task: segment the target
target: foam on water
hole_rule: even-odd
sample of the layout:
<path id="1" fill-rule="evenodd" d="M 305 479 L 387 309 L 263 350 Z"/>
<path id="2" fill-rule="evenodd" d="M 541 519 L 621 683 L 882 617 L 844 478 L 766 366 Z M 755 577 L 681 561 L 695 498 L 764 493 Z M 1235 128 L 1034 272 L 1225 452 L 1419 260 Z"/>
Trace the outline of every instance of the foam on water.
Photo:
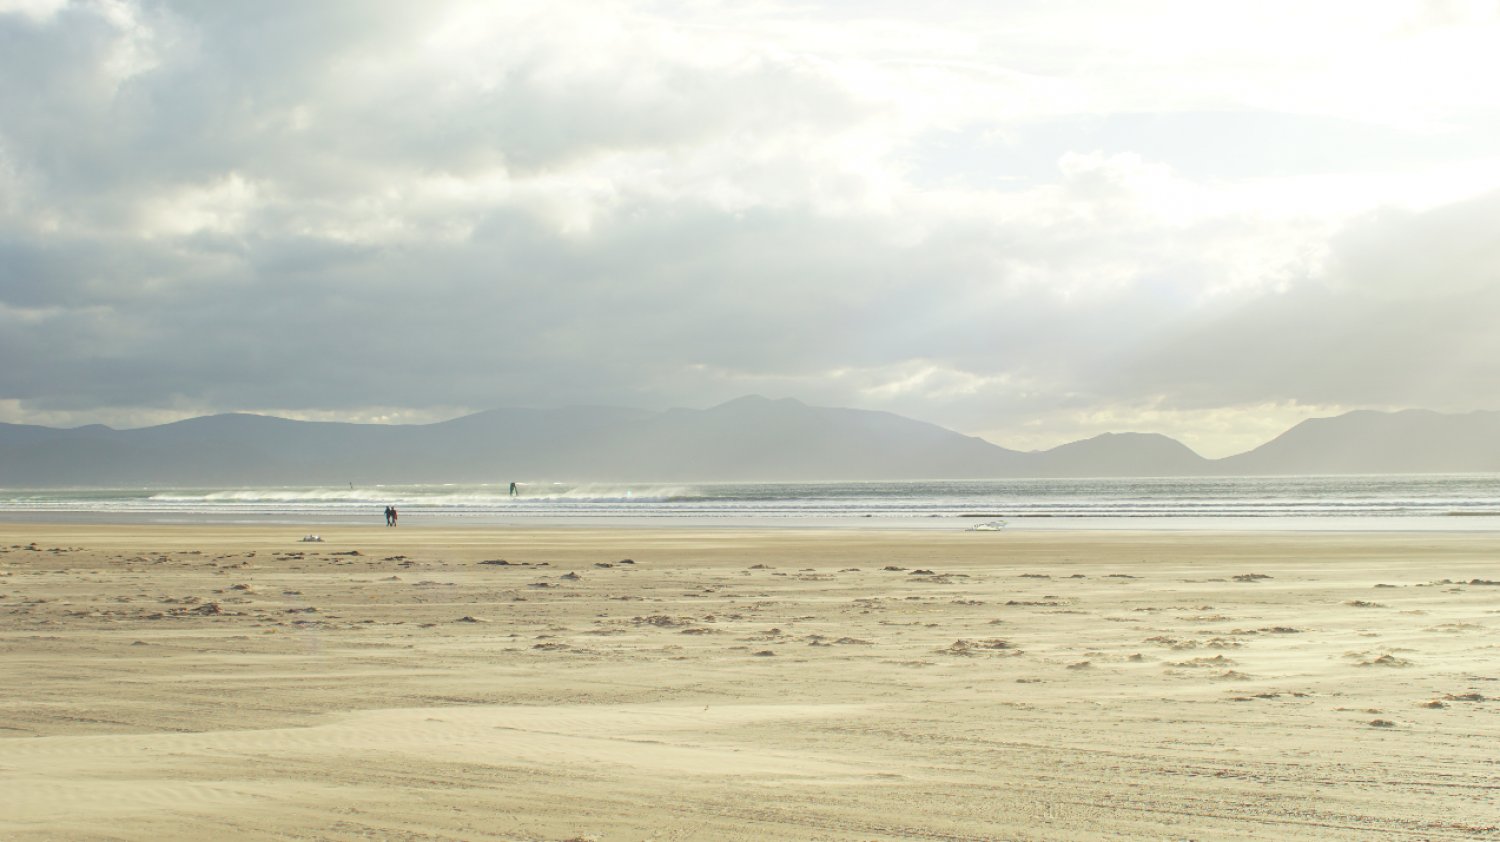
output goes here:
<path id="1" fill-rule="evenodd" d="M 359 522 L 376 519 L 387 504 L 402 510 L 404 520 L 507 523 L 544 521 L 613 520 L 823 524 L 860 518 L 898 525 L 930 525 L 933 520 L 964 529 L 981 519 L 1006 519 L 1015 527 L 1087 523 L 1135 529 L 1167 521 L 1218 527 L 1226 520 L 1257 529 L 1272 524 L 1388 521 L 1404 529 L 1423 519 L 1440 521 L 1442 528 L 1496 528 L 1500 523 L 1500 474 L 1459 475 L 1138 479 L 1029 479 L 976 481 L 676 484 L 527 482 L 513 498 L 507 484 L 453 484 L 179 489 L 173 488 L 0 491 L 0 516 L 15 521 L 37 516 L 51 519 L 231 522 Z"/>

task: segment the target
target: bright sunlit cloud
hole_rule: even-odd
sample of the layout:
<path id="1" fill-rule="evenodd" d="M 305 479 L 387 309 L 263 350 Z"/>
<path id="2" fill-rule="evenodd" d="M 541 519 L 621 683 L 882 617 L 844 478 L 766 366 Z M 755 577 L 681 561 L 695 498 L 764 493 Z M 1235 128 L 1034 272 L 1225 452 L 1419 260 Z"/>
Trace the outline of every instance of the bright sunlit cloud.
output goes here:
<path id="1" fill-rule="evenodd" d="M 0 346 L 16 364 L 0 371 L 0 421 L 127 424 L 232 409 L 326 419 L 426 420 L 499 405 L 706 405 L 750 392 L 898 412 L 1023 448 L 1111 430 L 1163 431 L 1215 456 L 1253 445 L 1306 415 L 1364 407 L 1490 408 L 1500 351 L 1484 313 L 1497 312 L 1500 87 L 1500 9 L 1493 2 L 1043 3 L 942 2 L 921 7 L 839 3 L 335 2 L 295 5 L 0 0 Z"/>

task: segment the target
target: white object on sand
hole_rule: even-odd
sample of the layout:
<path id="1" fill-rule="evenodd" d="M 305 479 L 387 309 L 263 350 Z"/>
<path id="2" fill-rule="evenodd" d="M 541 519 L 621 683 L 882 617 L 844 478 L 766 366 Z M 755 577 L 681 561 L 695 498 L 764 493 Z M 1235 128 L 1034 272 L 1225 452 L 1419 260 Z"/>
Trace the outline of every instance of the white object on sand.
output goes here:
<path id="1" fill-rule="evenodd" d="M 319 536 L 315 534 L 310 534 L 305 536 L 301 540 L 300 538 L 301 542 L 323 542 L 323 539 Z"/>
<path id="2" fill-rule="evenodd" d="M 1006 521 L 996 520 L 978 524 L 970 528 L 968 531 L 1002 531 L 1006 526 Z"/>

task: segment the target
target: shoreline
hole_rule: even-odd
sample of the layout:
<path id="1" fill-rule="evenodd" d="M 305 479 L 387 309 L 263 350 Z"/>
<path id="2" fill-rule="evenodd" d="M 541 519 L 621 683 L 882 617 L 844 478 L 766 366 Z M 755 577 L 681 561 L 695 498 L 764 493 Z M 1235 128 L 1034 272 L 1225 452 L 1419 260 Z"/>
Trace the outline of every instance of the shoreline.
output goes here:
<path id="1" fill-rule="evenodd" d="M 0 520 L 0 547 L 20 541 L 57 542 L 89 536 L 109 537 L 111 543 L 169 537 L 182 541 L 195 540 L 228 549 L 246 539 L 261 545 L 294 547 L 309 550 L 355 543 L 374 546 L 428 546 L 437 552 L 477 542 L 489 544 L 519 541 L 528 544 L 583 538 L 588 544 L 645 536 L 665 545 L 690 540 L 697 536 L 731 537 L 748 542 L 798 540 L 887 544 L 923 543 L 945 548 L 972 547 L 980 554 L 1013 545 L 1032 546 L 1077 542 L 1101 546 L 1145 540 L 1193 545 L 1200 542 L 1250 542 L 1272 540 L 1281 543 L 1311 542 L 1410 541 L 1426 547 L 1428 540 L 1499 547 L 1500 523 L 1467 529 L 1405 528 L 1388 520 L 1378 528 L 1324 525 L 1320 528 L 1272 528 L 1195 525 L 1181 528 L 1143 523 L 1120 523 L 1102 527 L 1017 528 L 1013 523 L 995 531 L 884 522 L 811 523 L 803 522 L 698 522 L 547 520 L 507 524 L 415 520 L 396 527 L 365 523 L 327 522 L 154 522 L 135 520 L 76 521 Z M 303 541 L 313 535 L 322 541 Z"/>
<path id="2" fill-rule="evenodd" d="M 21 841 L 249 838 L 524 840 L 1012 838 L 1034 840 L 1202 838 L 1318 840 L 1493 839 L 1493 746 L 1500 724 L 1500 577 L 1493 534 L 1468 532 L 967 531 L 446 525 L 318 527 L 323 543 L 299 542 L 309 529 L 282 525 L 0 524 L 0 707 L 0 835 Z"/>
<path id="3" fill-rule="evenodd" d="M 255 486 L 187 489 L 162 487 L 0 491 L 0 521 L 185 523 L 240 525 L 262 523 L 308 526 L 381 523 L 383 508 L 397 506 L 405 523 L 471 524 L 500 527 L 636 527 L 950 530 L 967 528 L 980 521 L 1004 519 L 1012 530 L 1333 531 L 1500 531 L 1500 474 L 1214 478 L 1104 478 L 673 484 L 612 482 L 552 483 L 516 498 L 503 493 L 504 487 L 456 483 L 376 486 Z"/>
<path id="4" fill-rule="evenodd" d="M 1500 514 L 1458 514 L 1410 516 L 1137 516 L 1075 517 L 1044 515 L 972 516 L 968 515 L 779 517 L 749 516 L 531 515 L 495 516 L 405 515 L 397 529 L 556 530 L 683 530 L 889 532 L 935 534 L 976 532 L 1051 533 L 1280 534 L 1500 534 Z M 194 528 L 357 529 L 372 526 L 385 529 L 378 517 L 309 514 L 293 516 L 161 515 L 138 513 L 80 512 L 0 512 L 0 527 L 79 528 L 97 527 Z M 1005 522 L 1002 530 L 974 530 L 972 526 L 991 519 Z"/>

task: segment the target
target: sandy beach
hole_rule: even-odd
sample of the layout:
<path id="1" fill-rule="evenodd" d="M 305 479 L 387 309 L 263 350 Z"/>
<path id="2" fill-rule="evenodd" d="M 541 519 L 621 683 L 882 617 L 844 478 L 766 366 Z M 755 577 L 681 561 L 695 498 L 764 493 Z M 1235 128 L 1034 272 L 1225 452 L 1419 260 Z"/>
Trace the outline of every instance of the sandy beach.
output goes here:
<path id="1" fill-rule="evenodd" d="M 16 840 L 168 839 L 655 840 L 1500 839 L 1500 548 L 1494 534 L 965 533 L 828 530 L 325 528 L 311 544 L 297 527 L 5 525 L 0 526 L 0 837 Z"/>

